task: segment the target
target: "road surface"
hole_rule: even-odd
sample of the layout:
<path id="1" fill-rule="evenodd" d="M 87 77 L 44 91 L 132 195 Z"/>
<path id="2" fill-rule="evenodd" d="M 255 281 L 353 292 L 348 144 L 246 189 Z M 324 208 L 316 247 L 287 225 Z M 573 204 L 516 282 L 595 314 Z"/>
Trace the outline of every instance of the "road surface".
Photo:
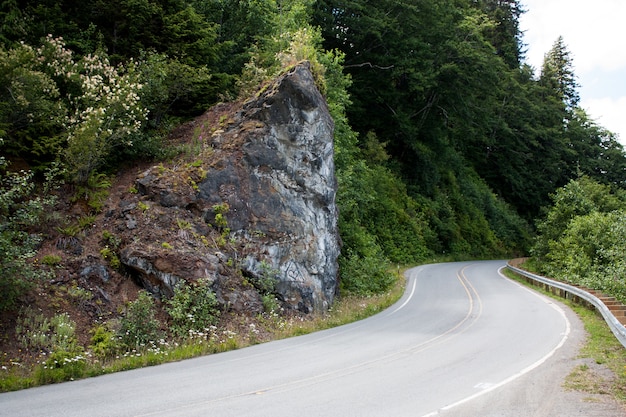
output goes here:
<path id="1" fill-rule="evenodd" d="M 489 408 L 484 399 L 505 389 L 519 379 L 535 373 L 568 342 L 571 326 L 566 314 L 556 303 L 505 278 L 499 272 L 505 261 L 424 265 L 408 271 L 407 290 L 402 299 L 389 309 L 368 319 L 330 330 L 195 359 L 66 383 L 0 394 L 0 416 L 56 417 L 113 416 L 247 416 L 260 417 L 325 416 L 358 417 L 455 415 L 455 411 L 477 404 Z"/>

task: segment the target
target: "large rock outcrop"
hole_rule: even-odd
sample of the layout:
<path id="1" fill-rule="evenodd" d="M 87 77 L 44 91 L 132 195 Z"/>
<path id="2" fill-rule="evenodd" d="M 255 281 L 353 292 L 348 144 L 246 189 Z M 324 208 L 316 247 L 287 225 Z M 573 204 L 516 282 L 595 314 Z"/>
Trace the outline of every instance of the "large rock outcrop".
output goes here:
<path id="1" fill-rule="evenodd" d="M 248 291 L 233 291 L 233 273 L 254 284 L 269 279 L 275 280 L 274 292 L 286 307 L 307 313 L 327 310 L 337 291 L 339 240 L 335 199 L 337 187 L 334 171 L 333 148 L 333 124 L 324 99 L 316 87 L 307 62 L 295 66 L 242 106 L 196 128 L 196 134 L 204 149 L 201 160 L 172 167 L 157 166 L 143 173 L 137 181 L 141 202 L 127 202 L 120 215 L 125 221 L 120 227 L 133 230 L 135 238 L 119 250 L 121 261 L 135 272 L 142 285 L 156 293 L 168 293 L 179 280 L 210 279 L 219 298 L 234 309 L 260 305 L 258 299 Z M 142 238 L 146 223 L 151 237 Z"/>

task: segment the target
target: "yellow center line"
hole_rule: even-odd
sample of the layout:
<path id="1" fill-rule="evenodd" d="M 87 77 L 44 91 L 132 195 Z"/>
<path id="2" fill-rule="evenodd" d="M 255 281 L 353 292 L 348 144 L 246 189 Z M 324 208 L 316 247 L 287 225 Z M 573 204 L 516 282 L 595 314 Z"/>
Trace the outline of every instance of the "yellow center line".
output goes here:
<path id="1" fill-rule="evenodd" d="M 421 352 L 433 347 L 451 337 L 453 333 L 471 319 L 474 313 L 475 304 L 479 305 L 479 310 L 473 320 L 462 332 L 475 323 L 482 313 L 482 302 L 476 290 L 463 273 L 470 265 L 457 272 L 457 278 L 467 294 L 469 307 L 465 317 L 445 332 L 421 343 L 371 360 L 365 361 L 346 367 L 300 379 L 289 381 L 284 383 L 207 400 L 199 401 L 144 414 L 137 415 L 136 417 L 146 417 L 159 415 L 173 411 L 196 407 L 200 405 L 206 405 L 248 396 L 291 391 L 302 387 L 309 386 L 355 373 L 362 370 L 370 368 L 374 365 L 379 363 L 397 360 L 404 356 Z"/>

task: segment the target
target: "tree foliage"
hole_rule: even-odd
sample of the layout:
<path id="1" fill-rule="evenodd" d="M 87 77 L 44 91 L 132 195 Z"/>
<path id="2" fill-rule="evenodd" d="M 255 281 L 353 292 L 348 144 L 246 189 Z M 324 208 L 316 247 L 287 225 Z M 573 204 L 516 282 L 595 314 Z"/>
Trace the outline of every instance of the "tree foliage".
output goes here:
<path id="1" fill-rule="evenodd" d="M 579 104 L 580 98 L 577 90 L 579 86 L 577 82 L 573 66 L 573 61 L 562 36 L 559 36 L 552 47 L 545 55 L 541 73 L 540 82 L 545 86 L 569 109 L 573 109 Z"/>
<path id="2" fill-rule="evenodd" d="M 537 263 L 543 273 L 558 279 L 600 290 L 626 301 L 626 261 L 624 239 L 626 231 L 626 200 L 623 193 L 614 194 L 609 187 L 585 177 L 573 180 L 554 194 L 553 203 L 544 219 L 538 226 L 539 233 L 533 251 Z"/>
<path id="3" fill-rule="evenodd" d="M 363 293 L 384 290 L 391 281 L 388 268 L 392 263 L 416 263 L 440 254 L 456 257 L 497 257 L 527 252 L 532 231 L 529 226 L 560 187 L 575 188 L 569 181 L 576 179 L 583 195 L 598 191 L 591 183 L 618 189 L 626 185 L 626 155 L 614 134 L 595 123 L 580 107 L 574 64 L 563 38 L 558 38 L 546 55 L 539 74 L 525 63 L 519 20 L 524 11 L 519 0 L 423 0 L 419 1 L 365 0 L 167 0 L 96 0 L 91 2 L 8 0 L 0 4 L 0 136 L 5 139 L 4 154 L 40 173 L 59 160 L 80 187 L 103 172 L 112 173 L 120 162 L 167 155 L 162 139 L 178 123 L 200 114 L 216 102 L 250 95 L 258 85 L 299 60 L 308 60 L 335 122 L 335 153 L 342 240 L 341 277 L 343 289 Z M 548 239 L 536 246 L 537 253 L 546 256 L 560 226 L 551 211 L 537 229 Z"/>

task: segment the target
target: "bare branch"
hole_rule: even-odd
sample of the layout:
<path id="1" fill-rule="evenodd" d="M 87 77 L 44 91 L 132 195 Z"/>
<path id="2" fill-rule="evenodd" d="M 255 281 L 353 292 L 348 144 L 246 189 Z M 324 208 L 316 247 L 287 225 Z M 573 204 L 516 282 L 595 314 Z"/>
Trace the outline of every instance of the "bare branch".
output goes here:
<path id="1" fill-rule="evenodd" d="M 365 63 L 349 65 L 345 65 L 344 68 L 359 67 L 369 66 L 371 68 L 379 69 L 383 70 L 387 70 L 391 69 L 395 67 L 396 66 L 392 65 L 384 67 L 377 65 L 375 65 L 369 62 L 365 62 Z"/>

